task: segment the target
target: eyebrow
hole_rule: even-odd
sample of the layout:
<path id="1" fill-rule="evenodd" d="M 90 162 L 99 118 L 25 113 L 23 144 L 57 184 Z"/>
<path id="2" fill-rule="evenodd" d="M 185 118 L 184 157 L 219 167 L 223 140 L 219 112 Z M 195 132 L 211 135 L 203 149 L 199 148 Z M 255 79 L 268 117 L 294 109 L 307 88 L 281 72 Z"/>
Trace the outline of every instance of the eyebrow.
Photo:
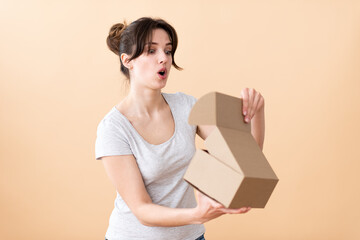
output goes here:
<path id="1" fill-rule="evenodd" d="M 154 42 L 150 42 L 146 43 L 146 45 L 160 45 L 158 43 Z M 170 42 L 169 41 L 166 45 L 166 46 L 171 45 L 172 47 L 172 43 Z"/>

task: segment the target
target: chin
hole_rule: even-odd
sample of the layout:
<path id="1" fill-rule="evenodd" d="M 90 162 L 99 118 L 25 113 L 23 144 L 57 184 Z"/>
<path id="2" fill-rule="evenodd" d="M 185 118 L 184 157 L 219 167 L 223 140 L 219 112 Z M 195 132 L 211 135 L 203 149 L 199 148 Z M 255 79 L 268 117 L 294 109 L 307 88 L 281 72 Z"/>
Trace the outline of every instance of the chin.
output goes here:
<path id="1" fill-rule="evenodd" d="M 160 85 L 158 88 L 158 89 L 162 89 L 166 87 L 166 84 L 162 84 L 164 85 Z"/>
<path id="2" fill-rule="evenodd" d="M 166 79 L 160 80 L 157 81 L 157 84 L 160 85 L 164 85 L 165 86 L 167 82 L 167 77 Z"/>
<path id="3" fill-rule="evenodd" d="M 156 89 L 161 89 L 165 87 L 166 85 L 166 81 L 152 85 L 152 87 L 151 88 L 155 90 Z"/>

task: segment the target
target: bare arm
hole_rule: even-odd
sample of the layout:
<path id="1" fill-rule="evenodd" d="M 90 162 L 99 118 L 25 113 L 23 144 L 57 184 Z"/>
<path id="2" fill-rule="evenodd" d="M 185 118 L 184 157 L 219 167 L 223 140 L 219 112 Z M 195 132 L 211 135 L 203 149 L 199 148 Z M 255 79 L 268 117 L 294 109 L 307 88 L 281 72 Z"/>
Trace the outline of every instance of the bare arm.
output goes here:
<path id="1" fill-rule="evenodd" d="M 244 117 L 245 122 L 251 122 L 251 133 L 261 149 L 263 149 L 263 146 L 265 134 L 265 119 L 264 108 L 265 102 L 264 104 L 264 99 L 261 94 L 252 88 L 246 88 L 241 91 L 241 96 L 243 99 L 243 109 L 242 109 Z"/>
<path id="2" fill-rule="evenodd" d="M 133 155 L 123 155 L 121 156 L 108 156 L 102 158 L 105 169 L 111 181 L 114 185 L 117 191 L 130 209 L 137 218 L 143 225 L 152 226 L 160 226 L 164 227 L 179 226 L 190 224 L 198 224 L 203 223 L 219 216 L 225 213 L 239 213 L 246 212 L 248 209 L 239 209 L 235 212 L 234 210 L 225 208 L 220 204 L 208 198 L 198 194 L 198 204 L 196 208 L 171 208 L 158 205 L 153 203 L 144 185 L 140 171 Z"/>
<path id="3" fill-rule="evenodd" d="M 251 120 L 251 133 L 258 144 L 261 150 L 263 149 L 264 140 L 265 134 L 265 119 L 264 108 L 261 109 Z"/>

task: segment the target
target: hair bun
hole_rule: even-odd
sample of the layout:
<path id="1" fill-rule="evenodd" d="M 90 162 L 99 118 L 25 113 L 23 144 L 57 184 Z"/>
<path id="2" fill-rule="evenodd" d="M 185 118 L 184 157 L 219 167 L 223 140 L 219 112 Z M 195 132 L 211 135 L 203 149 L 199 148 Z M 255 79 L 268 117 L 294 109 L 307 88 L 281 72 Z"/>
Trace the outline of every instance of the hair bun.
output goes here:
<path id="1" fill-rule="evenodd" d="M 121 38 L 121 34 L 123 33 L 127 26 L 126 21 L 123 22 L 125 23 L 119 23 L 115 24 L 110 28 L 108 37 L 107 38 L 107 44 L 110 50 L 116 54 L 119 55 L 119 46 Z"/>

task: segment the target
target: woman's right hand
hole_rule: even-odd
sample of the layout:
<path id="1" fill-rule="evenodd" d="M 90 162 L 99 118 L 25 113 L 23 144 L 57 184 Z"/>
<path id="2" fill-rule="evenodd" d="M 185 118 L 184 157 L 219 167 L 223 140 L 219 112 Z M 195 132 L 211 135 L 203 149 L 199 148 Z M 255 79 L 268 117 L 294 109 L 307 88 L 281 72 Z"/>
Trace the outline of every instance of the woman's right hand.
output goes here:
<path id="1" fill-rule="evenodd" d="M 198 220 L 200 223 L 204 223 L 208 221 L 218 217 L 224 214 L 239 214 L 248 212 L 251 208 L 252 207 L 243 207 L 238 209 L 234 209 L 226 208 L 221 204 L 210 198 L 200 192 L 196 190 L 196 195 L 198 202 L 198 206 L 197 204 L 196 211 Z"/>

